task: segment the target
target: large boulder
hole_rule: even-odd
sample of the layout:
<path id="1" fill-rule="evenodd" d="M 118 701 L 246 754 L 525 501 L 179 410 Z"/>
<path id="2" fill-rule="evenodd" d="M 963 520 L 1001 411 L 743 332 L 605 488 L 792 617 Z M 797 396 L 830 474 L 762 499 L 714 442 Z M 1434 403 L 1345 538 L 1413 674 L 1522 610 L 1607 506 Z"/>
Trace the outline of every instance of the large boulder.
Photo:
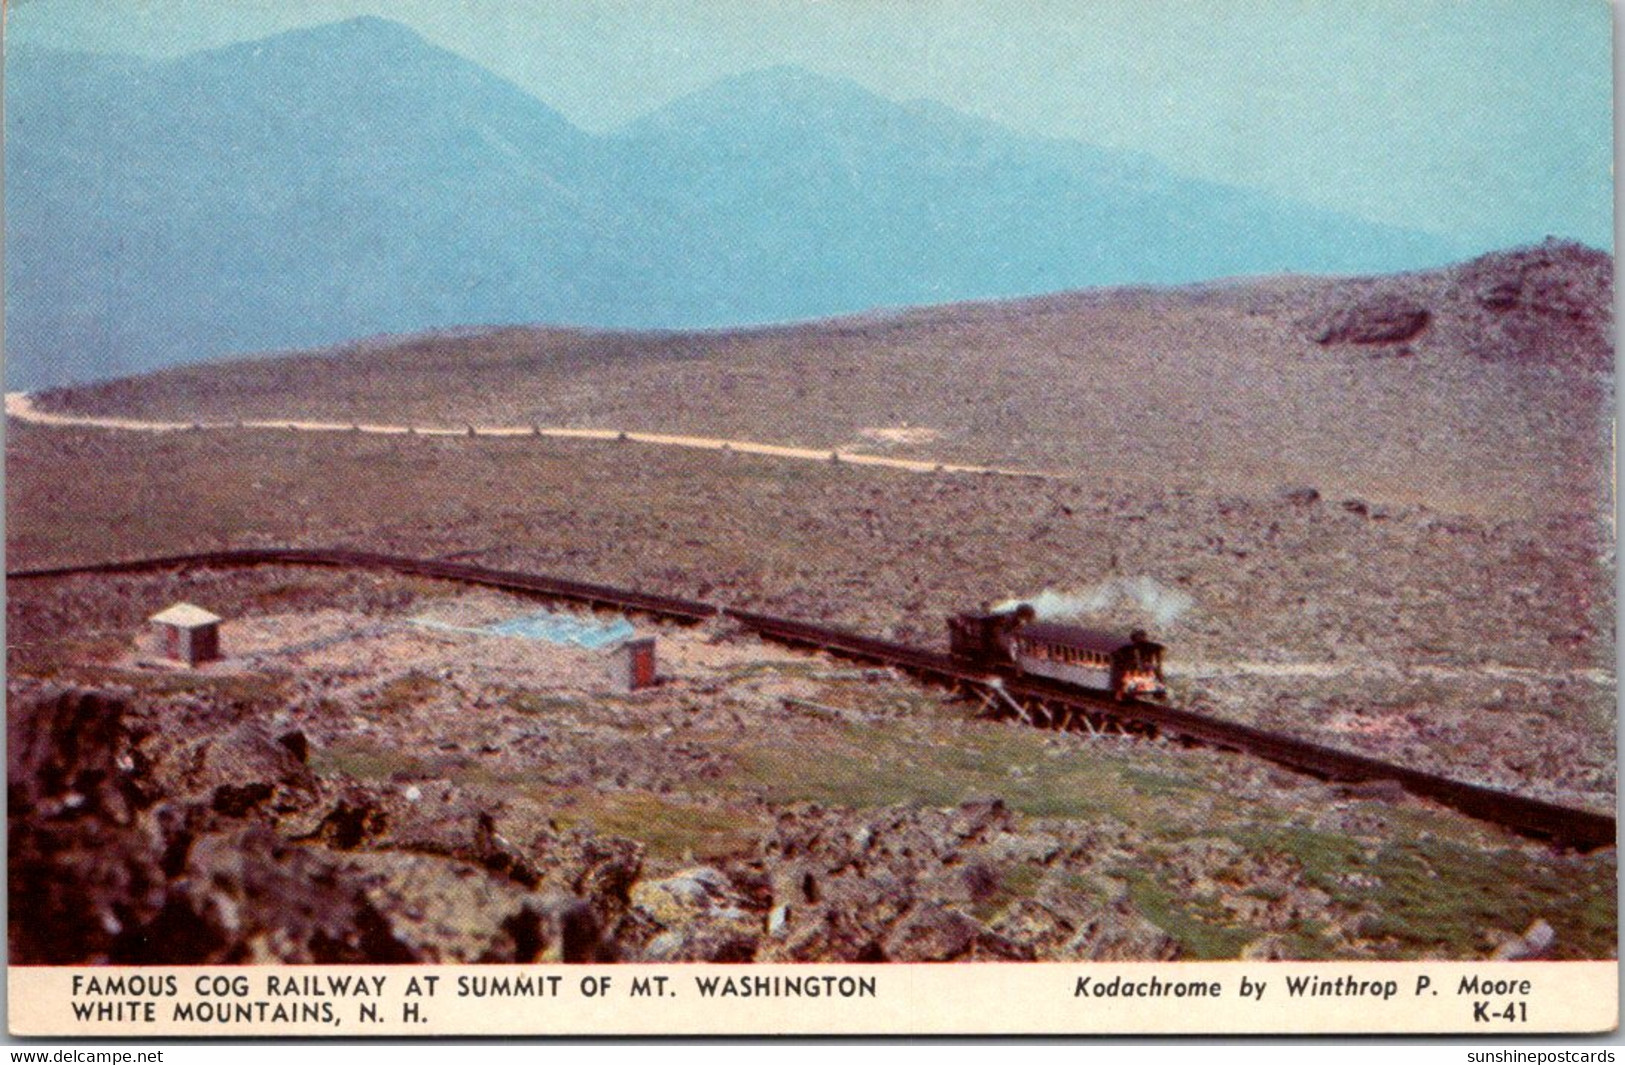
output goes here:
<path id="1" fill-rule="evenodd" d="M 763 926 L 763 916 L 735 886 L 729 876 L 714 867 L 689 868 L 665 879 L 640 881 L 631 888 L 630 904 L 663 930 L 645 946 L 641 956 L 647 961 L 686 961 L 734 962 L 750 960 L 755 954 Z"/>
<path id="2" fill-rule="evenodd" d="M 8 805 L 11 818 L 82 819 L 97 817 L 127 824 L 134 810 L 147 801 L 136 775 L 137 761 L 133 741 L 125 722 L 125 703 L 98 692 L 46 686 L 32 691 L 12 691 L 8 700 Z"/>
<path id="3" fill-rule="evenodd" d="M 137 765 L 121 702 L 98 693 L 48 687 L 29 690 L 11 689 L 8 701 L 8 873 L 11 961 L 23 964 L 97 963 L 113 960 L 117 942 L 128 929 L 151 920 L 162 908 L 166 895 L 162 836 L 137 818 L 147 799 L 136 771 Z"/>
<path id="4" fill-rule="evenodd" d="M 163 908 L 149 923 L 127 929 L 116 945 L 113 960 L 128 964 L 395 963 L 421 960 L 417 954 L 395 936 L 387 917 L 371 904 L 358 878 L 344 869 L 332 855 L 285 840 L 261 825 L 226 833 L 215 833 L 193 842 L 182 875 L 169 885 Z"/>
<path id="5" fill-rule="evenodd" d="M 636 843 L 550 829 L 521 844 L 531 826 L 509 827 L 450 786 L 427 798 L 418 787 L 322 782 L 306 767 L 300 747 L 227 713 L 202 714 L 218 731 L 137 738 L 143 715 L 106 694 L 13 684 L 8 702 L 11 833 L 8 838 L 11 958 L 25 964 L 186 964 L 607 961 L 621 953 L 608 928 L 643 944 L 662 929 L 627 916 L 628 892 L 642 864 Z"/>
<path id="6" fill-rule="evenodd" d="M 887 960 L 902 962 L 1018 960 L 1033 960 L 1034 954 L 1030 947 L 1018 946 L 961 912 L 930 900 L 917 906 L 893 927 L 884 944 Z"/>
<path id="7" fill-rule="evenodd" d="M 264 725 L 249 720 L 220 733 L 197 738 L 177 747 L 156 763 L 152 772 L 155 782 L 169 798 L 199 798 L 227 816 L 242 817 L 263 806 L 273 811 L 288 811 L 306 806 L 317 798 L 317 778 L 299 755 L 299 743 L 278 741 Z"/>
<path id="8" fill-rule="evenodd" d="M 1399 343 L 1411 340 L 1423 332 L 1430 324 L 1431 314 L 1427 308 L 1409 298 L 1395 294 L 1374 294 L 1329 315 L 1314 332 L 1316 342 L 1323 345 L 1342 344 L 1357 344 L 1362 345 Z"/>

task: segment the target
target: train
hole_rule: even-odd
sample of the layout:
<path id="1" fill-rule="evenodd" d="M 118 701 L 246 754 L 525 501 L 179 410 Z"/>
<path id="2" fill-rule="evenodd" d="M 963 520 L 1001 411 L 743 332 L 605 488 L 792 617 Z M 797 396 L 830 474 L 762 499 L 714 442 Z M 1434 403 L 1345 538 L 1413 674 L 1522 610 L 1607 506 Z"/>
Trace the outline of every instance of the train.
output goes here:
<path id="1" fill-rule="evenodd" d="M 1162 664 L 1165 645 L 1152 641 L 1143 629 L 1134 629 L 1125 635 L 1086 627 L 1038 620 L 1034 609 L 1026 603 L 1012 609 L 965 612 L 948 619 L 950 651 L 955 661 L 967 667 L 1016 676 L 1039 676 L 1092 692 L 1108 694 L 1119 700 L 1135 698 L 1166 698 L 1167 692 Z"/>

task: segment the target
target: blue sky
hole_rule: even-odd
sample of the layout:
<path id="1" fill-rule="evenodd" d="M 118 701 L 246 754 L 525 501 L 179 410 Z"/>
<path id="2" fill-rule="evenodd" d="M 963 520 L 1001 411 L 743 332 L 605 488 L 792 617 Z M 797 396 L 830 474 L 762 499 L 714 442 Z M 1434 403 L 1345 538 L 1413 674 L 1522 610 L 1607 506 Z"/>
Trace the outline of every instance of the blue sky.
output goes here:
<path id="1" fill-rule="evenodd" d="M 1612 10 L 1606 0 L 1011 0 L 573 0 L 551 3 L 484 0 L 22 0 L 9 8 L 9 43 L 164 57 L 365 13 L 388 17 L 516 82 L 588 130 L 610 129 L 686 92 L 738 71 L 785 63 L 852 79 L 891 99 L 931 98 L 1019 130 L 1149 153 L 1184 173 L 1255 187 L 1373 219 L 1452 236 L 1468 247 L 1491 247 L 1557 235 L 1612 247 Z"/>

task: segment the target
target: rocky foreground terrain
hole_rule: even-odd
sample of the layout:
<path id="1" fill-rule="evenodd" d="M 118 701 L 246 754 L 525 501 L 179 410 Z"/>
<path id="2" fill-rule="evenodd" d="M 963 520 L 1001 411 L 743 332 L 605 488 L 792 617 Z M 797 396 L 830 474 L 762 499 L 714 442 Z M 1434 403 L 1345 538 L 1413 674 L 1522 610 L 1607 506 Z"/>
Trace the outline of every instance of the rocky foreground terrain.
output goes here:
<path id="1" fill-rule="evenodd" d="M 519 962 L 540 960 L 881 961 L 1528 955 L 1520 933 L 1542 921 L 1556 930 L 1556 956 L 1606 956 L 1611 940 L 1612 863 L 1473 838 L 1440 814 L 1399 813 L 1437 830 L 1414 838 L 1384 806 L 1398 796 L 1350 794 L 1285 780 L 1266 805 L 1304 799 L 1324 808 L 1317 821 L 1215 818 L 1194 832 L 1098 814 L 1037 817 L 992 794 L 947 806 L 740 802 L 750 824 L 697 855 L 650 852 L 650 822 L 665 818 L 690 835 L 720 812 L 660 799 L 639 803 L 627 836 L 561 825 L 571 806 L 499 798 L 494 788 L 406 770 L 386 780 L 325 771 L 307 736 L 196 698 L 159 703 L 26 685 L 11 690 L 11 953 L 14 963 Z M 1189 788 L 1158 756 L 1138 756 L 1139 786 L 1152 795 Z M 1517 888 L 1478 898 L 1493 879 Z M 1240 793 L 1257 801 L 1260 787 L 1242 783 Z M 610 793 L 640 795 L 634 781 Z"/>
<path id="2" fill-rule="evenodd" d="M 233 659 L 201 671 L 155 670 L 115 627 L 78 646 L 68 661 L 17 660 L 9 687 L 12 945 L 17 962 L 702 960 L 740 961 L 1609 956 L 1613 931 L 1614 854 L 1568 854 L 1513 837 L 1380 786 L 1329 786 L 1244 757 L 1129 737 L 1055 733 L 980 718 L 981 708 L 891 674 L 774 647 L 724 629 L 659 627 L 663 682 L 649 692 L 617 693 L 586 655 L 423 630 L 410 619 L 462 610 L 465 593 L 423 581 L 274 572 L 127 579 L 101 589 L 131 614 L 187 583 L 236 608 L 221 637 Z M 17 614 L 24 655 L 35 618 Z"/>

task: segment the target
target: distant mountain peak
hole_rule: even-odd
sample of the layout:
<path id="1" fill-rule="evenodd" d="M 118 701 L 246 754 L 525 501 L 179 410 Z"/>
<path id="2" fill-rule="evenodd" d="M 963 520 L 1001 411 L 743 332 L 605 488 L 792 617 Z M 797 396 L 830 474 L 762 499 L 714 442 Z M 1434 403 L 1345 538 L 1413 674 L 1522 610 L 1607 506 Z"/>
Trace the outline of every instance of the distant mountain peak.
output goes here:
<path id="1" fill-rule="evenodd" d="M 350 18 L 291 30 L 257 42 L 264 45 L 279 40 L 303 39 L 327 43 L 349 40 L 389 41 L 422 45 L 427 43 L 423 37 L 405 24 L 375 15 L 361 15 Z"/>
<path id="2" fill-rule="evenodd" d="M 793 64 L 777 64 L 736 73 L 714 84 L 734 88 L 751 88 L 809 93 L 816 92 L 846 94 L 857 92 L 869 95 L 875 95 L 852 79 L 815 72 Z"/>
<path id="3" fill-rule="evenodd" d="M 743 118 L 761 118 L 770 113 L 805 118 L 810 116 L 901 111 L 903 107 L 850 79 L 813 72 L 799 66 L 780 64 L 729 75 L 673 100 L 628 126 L 625 132 L 636 133 L 677 126 L 706 125 Z"/>
<path id="4" fill-rule="evenodd" d="M 363 15 L 347 19 L 292 29 L 267 37 L 232 44 L 177 58 L 176 63 L 213 57 L 231 60 L 244 55 L 276 54 L 310 56 L 332 63 L 342 57 L 346 61 L 370 61 L 407 56 L 416 53 L 444 51 L 404 24 L 373 15 Z"/>

